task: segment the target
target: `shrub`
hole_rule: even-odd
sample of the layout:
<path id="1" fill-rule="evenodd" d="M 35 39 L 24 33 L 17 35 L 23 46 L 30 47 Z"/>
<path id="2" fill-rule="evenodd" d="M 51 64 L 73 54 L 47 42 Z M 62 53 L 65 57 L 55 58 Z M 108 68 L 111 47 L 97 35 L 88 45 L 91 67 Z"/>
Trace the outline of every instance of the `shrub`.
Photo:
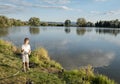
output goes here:
<path id="1" fill-rule="evenodd" d="M 0 40 L 0 53 L 3 53 L 7 55 L 11 55 L 15 52 L 17 48 L 10 43 L 11 42 Z"/>
<path id="2" fill-rule="evenodd" d="M 93 79 L 94 75 L 93 71 L 92 66 L 88 66 L 88 67 L 81 68 L 80 70 L 76 70 L 66 71 L 62 74 L 62 80 L 66 81 L 66 84 L 91 84 L 91 79 Z"/>
<path id="3" fill-rule="evenodd" d="M 115 81 L 114 81 L 103 75 L 96 75 L 96 76 L 93 80 L 93 84 L 116 84 Z"/>
<path id="4" fill-rule="evenodd" d="M 37 64 L 42 67 L 49 68 L 54 68 L 61 69 L 62 67 L 60 64 L 52 60 L 50 60 L 50 57 L 48 55 L 47 49 L 46 51 L 44 48 L 40 48 L 35 50 L 31 53 L 30 60 L 30 62 Z"/>

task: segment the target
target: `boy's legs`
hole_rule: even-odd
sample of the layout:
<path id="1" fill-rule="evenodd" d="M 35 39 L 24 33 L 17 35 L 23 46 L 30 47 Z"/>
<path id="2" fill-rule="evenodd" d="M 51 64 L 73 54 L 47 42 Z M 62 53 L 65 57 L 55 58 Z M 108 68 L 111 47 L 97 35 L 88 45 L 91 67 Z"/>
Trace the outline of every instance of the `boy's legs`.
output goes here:
<path id="1" fill-rule="evenodd" d="M 28 71 L 29 69 L 29 62 L 26 62 L 26 67 Z"/>
<path id="2" fill-rule="evenodd" d="M 25 61 L 26 65 L 27 70 L 29 70 L 29 56 L 27 54 L 26 59 L 26 63 Z"/>
<path id="3" fill-rule="evenodd" d="M 23 69 L 25 73 L 26 71 L 25 62 L 23 62 Z"/>
<path id="4" fill-rule="evenodd" d="M 24 72 L 26 72 L 25 61 L 25 56 L 23 54 L 22 58 L 23 64 L 23 68 Z"/>

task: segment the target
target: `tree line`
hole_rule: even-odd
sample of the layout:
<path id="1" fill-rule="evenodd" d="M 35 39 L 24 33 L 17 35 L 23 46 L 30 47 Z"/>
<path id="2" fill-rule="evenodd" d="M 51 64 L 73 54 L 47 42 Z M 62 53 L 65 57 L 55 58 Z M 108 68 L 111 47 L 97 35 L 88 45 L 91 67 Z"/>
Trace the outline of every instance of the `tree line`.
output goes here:
<path id="1" fill-rule="evenodd" d="M 95 23 L 95 27 L 103 27 L 116 28 L 120 28 L 120 22 L 117 18 L 116 20 L 108 21 L 100 21 Z"/>
<path id="2" fill-rule="evenodd" d="M 97 21 L 96 23 L 88 22 L 87 22 L 85 18 L 78 18 L 76 22 L 76 26 L 79 27 L 101 27 L 114 28 L 120 28 L 120 21 L 118 19 L 109 21 Z M 67 20 L 64 22 L 65 26 L 72 26 L 71 23 L 71 21 L 69 20 Z"/>
<path id="3" fill-rule="evenodd" d="M 27 22 L 26 22 L 12 18 L 8 18 L 5 16 L 0 16 L 0 28 L 13 26 L 22 26 L 27 24 Z"/>
<path id="4" fill-rule="evenodd" d="M 64 26 L 68 27 L 72 26 L 79 27 L 101 27 L 116 28 L 120 28 L 120 21 L 118 19 L 109 21 L 97 21 L 96 23 L 88 22 L 87 22 L 85 18 L 78 18 L 76 22 L 77 23 L 72 24 L 74 23 L 70 20 L 68 19 L 64 21 L 66 22 L 42 22 L 41 23 L 40 18 L 35 17 L 31 17 L 28 21 L 22 21 L 17 19 L 11 18 L 9 18 L 5 16 L 0 16 L 0 28 L 6 27 L 17 26 L 22 26 L 26 25 L 35 26 Z"/>
<path id="5" fill-rule="evenodd" d="M 9 18 L 5 16 L 0 16 L 0 28 L 8 27 L 17 26 L 23 26 L 27 25 L 36 26 L 40 26 L 40 19 L 36 17 L 32 17 L 28 20 L 30 21 L 22 21 L 18 19 L 10 18 Z"/>

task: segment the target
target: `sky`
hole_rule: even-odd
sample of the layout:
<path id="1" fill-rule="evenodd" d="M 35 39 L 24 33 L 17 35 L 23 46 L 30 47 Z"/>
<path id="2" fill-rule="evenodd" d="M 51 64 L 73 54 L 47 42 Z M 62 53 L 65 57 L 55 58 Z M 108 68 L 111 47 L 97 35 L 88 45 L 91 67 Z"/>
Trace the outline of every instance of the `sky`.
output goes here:
<path id="1" fill-rule="evenodd" d="M 95 22 L 101 20 L 109 20 L 120 19 L 120 0 L 0 0 L 0 15 L 4 15 L 10 18 L 14 18 L 19 19 L 25 21 L 29 20 L 30 17 L 36 17 L 40 18 L 41 21 L 46 21 L 59 22 L 63 22 L 67 19 L 69 19 L 74 22 L 79 18 L 84 18 L 88 21 Z"/>

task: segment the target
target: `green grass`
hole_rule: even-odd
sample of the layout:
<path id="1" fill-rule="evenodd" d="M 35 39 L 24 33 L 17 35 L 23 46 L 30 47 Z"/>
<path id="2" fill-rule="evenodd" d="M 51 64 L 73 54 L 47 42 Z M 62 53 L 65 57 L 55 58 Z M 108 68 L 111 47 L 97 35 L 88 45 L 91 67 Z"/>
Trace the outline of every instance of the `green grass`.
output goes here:
<path id="1" fill-rule="evenodd" d="M 69 71 L 65 70 L 62 72 L 63 67 L 58 63 L 53 60 L 51 60 L 48 53 L 46 49 L 42 48 L 37 49 L 33 51 L 32 52 L 30 56 L 30 63 L 34 65 L 31 65 L 31 70 L 26 73 L 22 72 L 22 59 L 21 61 L 19 54 L 20 56 L 20 50 L 21 49 L 17 48 L 9 42 L 1 40 L 0 41 L 0 84 L 25 84 L 28 80 L 34 83 L 35 84 L 116 84 L 115 81 L 114 81 L 103 75 L 97 74 L 94 73 L 94 69 L 90 65 L 86 67 L 81 68 L 78 70 L 73 70 Z"/>

